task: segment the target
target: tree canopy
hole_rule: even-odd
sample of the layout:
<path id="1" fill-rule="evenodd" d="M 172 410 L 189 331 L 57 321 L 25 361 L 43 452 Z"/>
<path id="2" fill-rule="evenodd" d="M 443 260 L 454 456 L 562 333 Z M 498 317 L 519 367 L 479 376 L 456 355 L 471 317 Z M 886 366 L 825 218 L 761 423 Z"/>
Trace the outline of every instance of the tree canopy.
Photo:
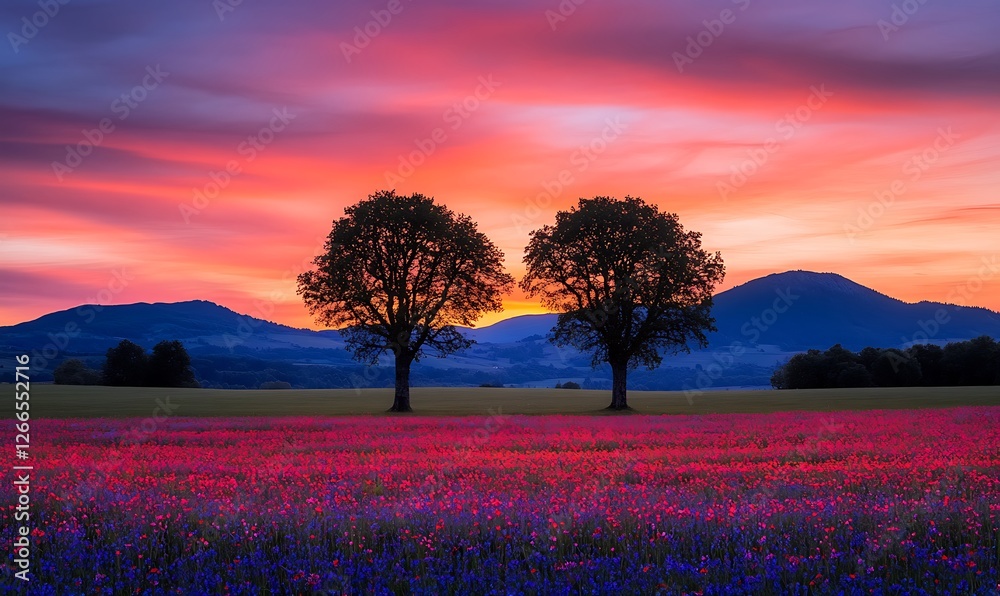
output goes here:
<path id="1" fill-rule="evenodd" d="M 427 352 L 440 357 L 468 347 L 472 342 L 458 332 L 456 325 L 470 326 L 485 313 L 502 311 L 501 297 L 513 284 L 513 280 L 503 269 L 503 253 L 482 233 L 468 216 L 457 214 L 424 195 L 401 196 L 392 191 L 380 191 L 346 209 L 344 217 L 334 221 L 323 252 L 313 260 L 315 268 L 298 276 L 298 292 L 311 313 L 324 325 L 340 328 L 349 348 L 360 362 L 374 364 L 387 352 L 394 353 L 396 373 L 395 396 L 391 411 L 410 411 L 409 388 L 410 365 Z"/>
<path id="2" fill-rule="evenodd" d="M 701 249 L 701 234 L 683 229 L 676 214 L 664 213 L 639 198 L 627 197 L 623 200 L 600 196 L 590 199 L 581 199 L 576 207 L 557 213 L 555 223 L 533 231 L 525 254 L 526 273 L 520 285 L 527 294 L 540 297 L 543 305 L 560 313 L 552 340 L 558 345 L 567 345 L 593 354 L 592 365 L 607 361 L 612 367 L 613 382 L 611 410 L 627 409 L 626 390 L 627 371 L 641 364 L 652 369 L 662 362 L 663 355 L 689 350 L 689 341 L 701 347 L 707 346 L 706 332 L 716 330 L 710 314 L 714 287 L 723 280 L 725 271 L 721 256 Z"/>
<path id="3" fill-rule="evenodd" d="M 194 376 L 189 355 L 181 342 L 164 340 L 155 345 L 150 356 L 143 347 L 129 340 L 122 340 L 118 345 L 108 350 L 102 373 L 102 384 L 111 386 L 156 387 L 198 387 L 199 385 Z"/>
<path id="4" fill-rule="evenodd" d="M 772 378 L 772 386 L 778 389 L 885 387 L 1000 385 L 1000 344 L 987 335 L 970 340 L 950 343 L 943 347 L 931 344 L 916 344 L 906 349 L 866 347 L 856 354 L 838 344 L 824 352 L 813 350 L 793 356 L 787 363 L 777 369 Z"/>
<path id="5" fill-rule="evenodd" d="M 176 340 L 170 341 L 164 340 L 155 345 L 148 361 L 146 385 L 156 387 L 198 387 L 191 367 L 191 360 L 186 350 L 181 342 Z"/>
<path id="6" fill-rule="evenodd" d="M 145 385 L 147 372 L 148 360 L 145 350 L 139 345 L 127 339 L 121 341 L 117 346 L 108 349 L 102 373 L 102 384 L 110 386 L 126 386 L 139 387 Z"/>

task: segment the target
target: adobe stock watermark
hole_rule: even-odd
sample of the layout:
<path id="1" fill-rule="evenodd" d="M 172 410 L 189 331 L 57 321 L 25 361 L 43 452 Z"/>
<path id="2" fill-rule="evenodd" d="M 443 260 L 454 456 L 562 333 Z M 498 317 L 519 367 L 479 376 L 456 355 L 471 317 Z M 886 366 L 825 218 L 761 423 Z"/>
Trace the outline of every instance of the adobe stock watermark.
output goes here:
<path id="1" fill-rule="evenodd" d="M 956 144 L 960 136 L 953 132 L 952 126 L 939 128 L 937 137 L 930 146 L 906 160 L 902 166 L 902 171 L 907 178 L 899 178 L 890 183 L 887 188 L 874 193 L 874 199 L 865 206 L 858 208 L 858 214 L 854 222 L 844 224 L 844 231 L 850 241 L 854 244 L 858 236 L 870 230 L 875 224 L 895 203 L 897 198 L 907 192 L 908 185 L 916 182 L 941 159 L 943 155 Z"/>
<path id="2" fill-rule="evenodd" d="M 158 398 L 154 400 L 155 406 L 151 415 L 143 420 L 123 435 L 123 443 L 126 445 L 135 445 L 145 443 L 160 427 L 159 425 L 164 422 L 170 417 L 174 415 L 175 411 L 179 409 L 180 405 L 171 403 L 169 394 L 162 399 Z"/>
<path id="3" fill-rule="evenodd" d="M 50 21 L 60 13 L 62 7 L 68 4 L 70 0 L 38 0 L 37 4 L 40 9 L 29 16 L 22 17 L 19 32 L 11 31 L 7 36 L 15 55 L 20 53 L 20 47 L 27 44 L 38 35 L 41 29 L 48 25 Z"/>
<path id="4" fill-rule="evenodd" d="M 526 205 L 522 213 L 512 213 L 512 221 L 519 233 L 523 233 L 542 212 L 551 205 L 553 200 L 561 196 L 566 188 L 575 183 L 577 175 L 586 171 L 627 129 L 620 116 L 606 118 L 601 132 L 572 152 L 569 158 L 570 167 L 562 169 L 551 179 L 541 181 L 542 191 L 526 201 Z"/>
<path id="5" fill-rule="evenodd" d="M 370 10 L 371 19 L 362 25 L 354 27 L 354 35 L 350 43 L 342 41 L 339 47 L 347 63 L 351 63 L 354 56 L 361 54 L 363 50 L 391 24 L 396 16 L 403 12 L 405 6 L 401 0 L 389 0 L 384 9 Z"/>
<path id="6" fill-rule="evenodd" d="M 546 20 L 552 31 L 556 31 L 559 24 L 566 22 L 569 18 L 575 14 L 578 8 L 584 4 L 587 0 L 560 0 L 555 10 L 551 9 L 547 9 L 544 14 Z"/>
<path id="7" fill-rule="evenodd" d="M 212 0 L 212 7 L 216 14 L 220 22 L 224 22 L 225 18 L 228 14 L 234 12 L 241 4 L 242 6 L 244 0 Z"/>
<path id="8" fill-rule="evenodd" d="M 929 0 L 905 0 L 899 4 L 894 3 L 888 19 L 880 19 L 875 23 L 885 42 L 889 42 L 890 34 L 897 32 L 910 21 L 910 20 Z"/>
<path id="9" fill-rule="evenodd" d="M 971 301 L 972 297 L 980 292 L 984 289 L 986 283 L 994 279 L 1000 272 L 1000 261 L 998 261 L 998 256 L 995 254 L 988 257 L 982 257 L 980 265 L 975 275 L 971 276 L 964 282 L 956 286 L 951 290 L 946 298 L 946 302 L 962 306 L 972 306 Z"/>
<path id="10" fill-rule="evenodd" d="M 117 128 L 117 124 L 109 116 L 100 120 L 95 128 L 80 130 L 83 139 L 72 145 L 66 145 L 66 158 L 61 161 L 53 161 L 51 166 L 56 179 L 62 183 L 66 174 L 71 173 L 83 163 L 85 158 L 92 154 Z M 112 101 L 110 105 L 110 112 L 117 116 L 118 121 L 126 120 L 171 73 L 164 71 L 159 64 L 155 66 L 147 66 L 143 77 L 139 83 Z"/>
<path id="11" fill-rule="evenodd" d="M 683 53 L 679 51 L 673 52 L 672 57 L 679 73 L 683 74 L 686 67 L 691 65 L 704 54 L 705 50 L 713 44 L 715 40 L 722 36 L 728 26 L 735 23 L 739 13 L 746 11 L 751 4 L 751 0 L 731 0 L 739 12 L 729 8 L 723 9 L 715 19 L 707 19 L 702 21 L 703 29 L 695 35 L 686 37 L 687 44 Z"/>
<path id="12" fill-rule="evenodd" d="M 236 146 L 236 153 L 243 159 L 230 159 L 223 169 L 208 172 L 209 181 L 200 188 L 192 188 L 193 196 L 189 203 L 178 204 L 179 211 L 185 223 L 190 223 L 192 217 L 198 215 L 211 204 L 232 181 L 235 177 L 242 173 L 244 166 L 252 162 L 274 141 L 278 134 L 286 129 L 296 115 L 289 112 L 287 107 L 273 109 L 269 123 L 250 135 Z"/>
<path id="13" fill-rule="evenodd" d="M 746 354 L 747 348 L 743 341 L 735 340 L 723 350 L 713 354 L 714 362 L 705 367 L 691 380 L 686 381 L 682 388 L 689 405 L 693 405 L 695 397 L 713 387 L 716 381 L 721 378 L 725 371 L 733 367 L 739 358 Z M 741 327 L 741 333 L 751 345 L 755 345 L 801 297 L 793 293 L 790 287 L 783 290 L 776 289 L 776 296 L 770 307 L 763 310 L 759 316 L 754 316 Z"/>
<path id="14" fill-rule="evenodd" d="M 443 112 L 442 119 L 445 125 L 434 128 L 426 137 L 414 139 L 415 150 L 399 155 L 396 171 L 386 170 L 383 175 L 389 188 L 394 188 L 415 173 L 416 169 L 425 163 L 449 138 L 449 132 L 453 133 L 461 128 L 465 122 L 481 107 L 482 103 L 490 99 L 502 83 L 495 80 L 492 74 L 478 77 L 478 83 L 473 92 L 461 100 L 455 102 Z"/>
<path id="15" fill-rule="evenodd" d="M 804 102 L 775 122 L 774 129 L 777 136 L 767 138 L 761 145 L 747 150 L 748 158 L 730 165 L 730 176 L 725 180 L 718 180 L 715 185 L 722 199 L 726 199 L 741 188 L 768 163 L 771 157 L 780 151 L 784 144 L 792 139 L 803 126 L 813 117 L 814 113 L 823 108 L 835 93 L 827 90 L 825 84 L 810 86 L 810 93 Z"/>

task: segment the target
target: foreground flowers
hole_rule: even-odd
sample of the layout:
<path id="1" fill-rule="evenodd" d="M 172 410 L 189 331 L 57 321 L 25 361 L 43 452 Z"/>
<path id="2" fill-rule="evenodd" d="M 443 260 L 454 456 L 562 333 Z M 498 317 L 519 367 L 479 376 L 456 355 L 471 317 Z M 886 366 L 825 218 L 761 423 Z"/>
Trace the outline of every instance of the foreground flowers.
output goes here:
<path id="1" fill-rule="evenodd" d="M 918 411 L 657 417 L 538 417 L 258 419 L 171 419 L 138 444 L 126 440 L 137 420 L 41 420 L 34 426 L 36 473 L 33 594 L 203 593 L 235 594 L 488 593 L 679 593 L 730 594 L 759 593 L 996 593 L 1000 586 L 1000 407 Z M 0 538 L 11 545 L 13 531 L 5 525 Z M 15 502 L 7 483 L 3 503 Z"/>

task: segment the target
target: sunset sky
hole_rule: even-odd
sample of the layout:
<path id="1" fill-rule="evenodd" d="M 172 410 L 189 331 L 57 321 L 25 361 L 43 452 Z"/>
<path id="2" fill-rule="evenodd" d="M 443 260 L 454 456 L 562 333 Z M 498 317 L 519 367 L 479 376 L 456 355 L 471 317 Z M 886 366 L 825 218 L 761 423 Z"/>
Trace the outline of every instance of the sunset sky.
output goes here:
<path id="1" fill-rule="evenodd" d="M 343 208 L 380 189 L 422 193 L 472 217 L 505 252 L 510 271 L 518 277 L 528 233 L 586 195 L 639 196 L 679 215 L 685 227 L 702 232 L 705 248 L 721 251 L 729 272 L 722 290 L 766 274 L 794 269 L 835 272 L 905 301 L 947 301 L 956 288 L 973 288 L 961 302 L 1000 310 L 1000 7 L 996 0 L 803 2 L 799 0 L 642 1 L 386 1 L 363 3 L 181 0 L 165 3 L 71 1 L 49 18 L 35 2 L 5 2 L 0 10 L 7 46 L 0 51 L 0 203 L 0 326 L 89 302 L 116 304 L 203 299 L 288 325 L 317 328 L 295 293 L 294 276 L 306 268 Z M 541 310 L 537 303 L 512 293 L 500 318 Z"/>

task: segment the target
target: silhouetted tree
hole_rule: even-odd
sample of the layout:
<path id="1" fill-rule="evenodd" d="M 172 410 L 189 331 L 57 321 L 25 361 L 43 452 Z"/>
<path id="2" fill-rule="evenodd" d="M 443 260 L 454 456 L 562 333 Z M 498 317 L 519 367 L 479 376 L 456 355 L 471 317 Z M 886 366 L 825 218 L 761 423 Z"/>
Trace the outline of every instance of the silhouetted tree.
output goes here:
<path id="1" fill-rule="evenodd" d="M 793 356 L 783 368 L 782 378 L 787 389 L 802 389 L 823 388 L 827 387 L 827 377 L 825 369 L 825 361 L 823 355 L 819 350 L 812 349 L 804 353 Z"/>
<path id="2" fill-rule="evenodd" d="M 391 412 L 410 412 L 409 382 L 411 365 L 429 348 L 441 357 L 473 344 L 456 330 L 455 325 L 470 325 L 484 313 L 502 311 L 501 297 L 513 284 L 513 279 L 503 269 L 503 254 L 466 215 L 457 215 L 424 195 L 399 196 L 393 191 L 381 191 L 346 209 L 344 217 L 334 222 L 323 253 L 314 260 L 316 269 L 299 275 L 298 290 L 309 310 L 325 325 L 341 327 L 348 347 L 359 361 L 375 364 L 387 350 L 395 357 L 395 395 Z"/>
<path id="3" fill-rule="evenodd" d="M 102 379 L 101 373 L 93 369 L 88 368 L 82 360 L 76 359 L 67 359 L 58 366 L 53 372 L 54 384 L 73 385 L 99 385 Z"/>
<path id="4" fill-rule="evenodd" d="M 922 377 L 919 362 L 909 354 L 894 348 L 881 350 L 878 357 L 872 365 L 871 370 L 872 379 L 875 385 L 881 387 L 910 387 L 920 385 Z"/>
<path id="5" fill-rule="evenodd" d="M 815 349 L 793 356 L 786 364 L 775 371 L 772 377 L 772 385 L 777 389 L 794 389 L 836 387 L 860 387 L 875 386 L 884 387 L 1000 385 L 1000 344 L 987 335 L 972 340 L 950 343 L 943 348 L 933 345 L 914 345 L 904 351 L 894 348 L 882 349 L 867 347 L 857 355 L 837 345 L 822 353 Z"/>
<path id="6" fill-rule="evenodd" d="M 982 336 L 968 341 L 951 343 L 944 347 L 942 358 L 942 366 L 949 385 L 967 386 L 972 385 L 992 385 L 1000 381 L 1000 347 L 990 336 Z"/>
<path id="7" fill-rule="evenodd" d="M 943 386 L 947 385 L 947 376 L 942 365 L 942 359 L 945 351 L 939 346 L 932 344 L 915 344 L 906 351 L 919 363 L 922 375 L 922 380 L 921 384 L 925 386 Z"/>
<path id="8" fill-rule="evenodd" d="M 106 359 L 102 374 L 102 384 L 112 386 L 126 386 L 139 387 L 145 384 L 148 360 L 144 348 L 127 339 L 121 341 L 117 346 L 109 349 L 106 354 Z"/>
<path id="9" fill-rule="evenodd" d="M 592 366 L 608 361 L 612 370 L 612 399 L 609 409 L 628 410 L 626 394 L 627 372 L 641 364 L 653 369 L 662 362 L 662 353 L 688 352 L 690 340 L 700 347 L 707 346 L 706 331 L 716 331 L 711 313 L 713 288 L 725 277 L 722 256 L 701 250 L 701 234 L 684 230 L 675 214 L 664 213 L 638 198 L 598 197 L 580 200 L 576 207 L 557 213 L 555 226 L 548 225 L 532 232 L 524 260 L 528 268 L 520 286 L 529 296 L 540 296 L 545 306 L 560 313 L 552 340 L 558 345 L 568 345 L 593 354 Z"/>
<path id="10" fill-rule="evenodd" d="M 775 369 L 771 377 L 770 382 L 773 388 L 778 390 L 789 389 L 788 382 L 786 378 L 786 366 L 782 365 Z"/>
<path id="11" fill-rule="evenodd" d="M 155 345 L 147 365 L 146 385 L 154 387 L 197 387 L 198 384 L 191 369 L 191 360 L 186 350 L 181 342 L 176 340 L 170 341 L 164 340 Z"/>
<path id="12" fill-rule="evenodd" d="M 844 385 L 841 383 L 853 382 L 859 379 L 855 364 L 863 367 L 860 357 L 852 351 L 843 348 L 841 344 L 836 344 L 823 354 L 823 365 L 826 377 L 823 387 L 842 387 L 854 385 Z M 853 372 L 845 374 L 849 370 Z"/>
<path id="13" fill-rule="evenodd" d="M 835 386 L 841 388 L 847 388 L 870 387 L 874 385 L 871 373 L 862 363 L 854 363 L 842 369 L 838 374 Z"/>
<path id="14" fill-rule="evenodd" d="M 859 360 L 869 372 L 872 370 L 875 363 L 881 355 L 881 351 L 879 348 L 871 347 L 864 347 L 859 354 Z"/>

